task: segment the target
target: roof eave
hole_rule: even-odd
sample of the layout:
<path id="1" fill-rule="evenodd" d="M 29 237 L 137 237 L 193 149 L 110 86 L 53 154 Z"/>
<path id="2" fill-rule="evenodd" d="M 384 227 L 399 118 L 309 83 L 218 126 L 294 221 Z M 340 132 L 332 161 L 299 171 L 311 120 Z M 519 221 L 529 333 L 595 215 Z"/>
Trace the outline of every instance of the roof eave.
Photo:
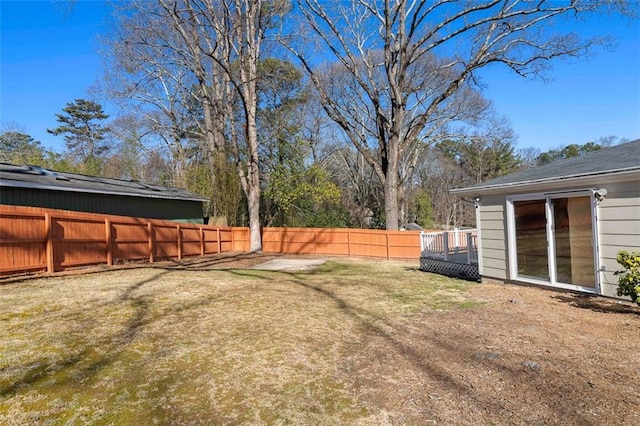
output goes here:
<path id="1" fill-rule="evenodd" d="M 47 185 L 30 182 L 25 182 L 6 179 L 2 179 L 0 182 L 0 186 L 34 189 L 50 190 L 68 192 L 86 193 L 108 195 L 114 195 L 131 197 L 146 198 L 189 201 L 208 202 L 208 199 L 201 197 L 190 197 L 172 196 L 169 194 L 146 194 L 134 194 L 123 191 L 109 191 L 70 187 L 51 185 Z"/>
<path id="2" fill-rule="evenodd" d="M 520 191 L 553 189 L 570 185 L 580 185 L 585 186 L 594 185 L 611 182 L 616 182 L 640 179 L 640 168 L 635 168 L 631 169 L 624 169 L 599 173 L 593 173 L 541 179 L 500 184 L 483 186 L 460 188 L 449 190 L 451 194 L 463 196 L 471 195 L 472 196 L 484 194 L 503 193 L 508 190 Z"/>

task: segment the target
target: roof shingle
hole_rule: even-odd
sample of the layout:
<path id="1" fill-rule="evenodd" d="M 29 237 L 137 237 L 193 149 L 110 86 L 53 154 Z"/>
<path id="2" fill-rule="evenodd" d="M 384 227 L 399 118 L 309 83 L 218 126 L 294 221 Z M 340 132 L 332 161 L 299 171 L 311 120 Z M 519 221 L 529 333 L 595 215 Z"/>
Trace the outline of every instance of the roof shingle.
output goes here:
<path id="1" fill-rule="evenodd" d="M 608 175 L 631 171 L 640 171 L 640 139 L 591 152 L 579 156 L 537 167 L 524 171 L 504 176 L 467 187 L 452 190 L 451 193 L 460 193 L 493 188 L 504 188 L 526 183 L 533 184 L 565 179 L 601 175 Z"/>
<path id="2" fill-rule="evenodd" d="M 80 174 L 47 170 L 36 166 L 19 166 L 7 163 L 0 163 L 0 187 L 20 187 L 64 191 L 119 195 L 127 196 L 196 201 L 207 201 L 207 199 L 184 189 L 179 188 L 148 184 L 133 180 L 124 180 L 84 175 Z"/>

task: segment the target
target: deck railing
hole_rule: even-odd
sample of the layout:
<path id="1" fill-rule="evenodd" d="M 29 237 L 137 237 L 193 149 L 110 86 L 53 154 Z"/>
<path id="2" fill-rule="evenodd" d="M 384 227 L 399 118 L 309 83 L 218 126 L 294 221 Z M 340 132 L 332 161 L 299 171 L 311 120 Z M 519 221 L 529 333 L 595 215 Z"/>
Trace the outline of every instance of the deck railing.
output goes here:
<path id="1" fill-rule="evenodd" d="M 477 229 L 472 229 L 462 230 L 456 229 L 454 231 L 432 232 L 423 232 L 420 234 L 421 252 L 421 256 L 440 260 L 470 264 L 478 264 L 477 239 Z"/>

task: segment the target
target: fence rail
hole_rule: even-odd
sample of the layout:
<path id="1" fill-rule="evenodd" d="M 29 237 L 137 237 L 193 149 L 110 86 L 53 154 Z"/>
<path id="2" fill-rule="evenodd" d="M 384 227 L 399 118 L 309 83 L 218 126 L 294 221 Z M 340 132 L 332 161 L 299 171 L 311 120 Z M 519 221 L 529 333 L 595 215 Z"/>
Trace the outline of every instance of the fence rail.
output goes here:
<path id="1" fill-rule="evenodd" d="M 162 259 L 181 259 L 185 257 L 230 252 L 249 252 L 249 229 L 241 227 L 221 227 L 117 216 L 28 207 L 0 205 L 0 276 L 39 272 L 55 272 L 74 267 L 98 264 L 111 265 L 128 261 L 145 261 L 152 262 Z M 395 231 L 351 229 L 285 228 L 264 228 L 262 232 L 263 251 L 267 253 L 305 254 L 392 259 L 420 259 L 420 233 L 416 231 Z"/>
<path id="2" fill-rule="evenodd" d="M 477 237 L 477 229 L 461 230 L 456 229 L 451 232 L 421 232 L 420 237 L 421 257 L 424 257 L 446 261 L 457 262 L 469 264 L 478 264 Z"/>
<path id="3" fill-rule="evenodd" d="M 226 227 L 217 227 L 144 219 L 46 209 L 0 205 L 0 275 L 42 271 L 54 272 L 73 267 L 96 264 L 112 265 L 119 262 L 138 260 L 154 261 L 158 259 L 210 254 L 241 249 L 245 240 L 241 238 L 235 242 L 236 230 Z"/>

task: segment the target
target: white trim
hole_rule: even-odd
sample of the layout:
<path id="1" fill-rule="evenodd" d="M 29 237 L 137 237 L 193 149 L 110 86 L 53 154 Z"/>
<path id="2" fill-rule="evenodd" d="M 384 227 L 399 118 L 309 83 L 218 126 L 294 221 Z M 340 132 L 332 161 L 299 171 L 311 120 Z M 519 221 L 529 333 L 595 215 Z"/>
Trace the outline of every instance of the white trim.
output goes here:
<path id="1" fill-rule="evenodd" d="M 601 285 L 602 277 L 600 272 L 601 270 L 600 263 L 601 265 L 600 258 L 599 230 L 598 219 L 599 215 L 598 212 L 598 208 L 599 202 L 597 198 L 594 193 L 591 198 L 592 206 L 592 231 L 593 245 L 594 267 L 595 285 L 595 289 L 597 294 L 602 294 L 602 289 Z"/>
<path id="2" fill-rule="evenodd" d="M 477 256 L 478 272 L 481 277 L 483 274 L 483 251 L 482 247 L 481 224 L 481 217 L 480 219 L 481 211 L 481 205 L 479 199 L 474 207 L 475 208 L 476 232 L 476 244 Z"/>
<path id="3" fill-rule="evenodd" d="M 554 205 L 549 201 L 553 198 L 547 195 L 544 199 L 546 222 L 547 254 L 548 270 L 549 282 L 553 285 L 557 285 L 556 245 L 555 242 L 555 212 Z"/>
<path id="4" fill-rule="evenodd" d="M 552 283 L 548 281 L 527 277 L 522 276 L 512 279 L 512 281 L 523 282 L 523 283 L 539 285 L 553 288 L 557 288 L 576 291 L 583 292 L 583 293 L 600 294 L 596 288 L 590 287 L 586 287 L 575 285 L 568 284 L 564 283 Z"/>

